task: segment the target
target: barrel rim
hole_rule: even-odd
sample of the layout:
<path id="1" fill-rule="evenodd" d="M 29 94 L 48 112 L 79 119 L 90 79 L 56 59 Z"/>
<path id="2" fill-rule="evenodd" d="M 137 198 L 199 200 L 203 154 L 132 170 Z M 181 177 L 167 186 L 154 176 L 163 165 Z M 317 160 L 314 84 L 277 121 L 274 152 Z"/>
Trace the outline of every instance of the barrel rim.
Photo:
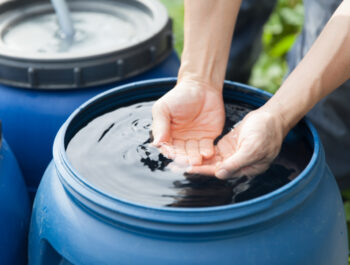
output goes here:
<path id="1" fill-rule="evenodd" d="M 63 125 L 57 135 L 54 142 L 53 155 L 58 175 L 66 190 L 76 198 L 81 203 L 93 210 L 109 218 L 114 219 L 113 213 L 117 214 L 118 218 L 122 215 L 138 220 L 161 223 L 184 224 L 195 224 L 231 222 L 235 219 L 239 223 L 238 227 L 252 225 L 254 224 L 244 221 L 245 225 L 241 222 L 258 213 L 266 214 L 269 209 L 276 209 L 275 213 L 266 216 L 266 218 L 256 220 L 255 222 L 265 221 L 292 209 L 298 205 L 307 198 L 319 183 L 321 174 L 314 173 L 318 170 L 324 170 L 324 155 L 318 135 L 313 125 L 305 118 L 301 121 L 306 127 L 310 135 L 313 142 L 313 152 L 309 162 L 302 172 L 293 180 L 275 191 L 253 199 L 238 203 L 220 206 L 193 208 L 179 208 L 150 206 L 121 199 L 108 194 L 94 187 L 82 178 L 70 163 L 65 151 L 65 135 L 68 127 L 72 120 L 83 110 L 87 108 L 95 101 L 104 98 L 113 93 L 117 93 L 149 85 L 175 85 L 177 78 L 163 78 L 137 82 L 117 87 L 100 94 L 89 100 L 74 111 Z M 236 87 L 256 95 L 262 99 L 267 99 L 271 97 L 270 93 L 261 90 L 250 86 L 230 81 L 225 81 L 225 86 Z M 291 198 L 295 198 L 296 193 L 305 187 L 309 183 L 310 189 L 293 203 Z M 291 204 L 284 209 L 278 209 L 277 205 L 282 201 Z"/>
<path id="2" fill-rule="evenodd" d="M 75 89 L 98 86 L 124 80 L 144 72 L 165 60 L 171 54 L 173 47 L 172 22 L 164 5 L 158 1 L 154 0 L 106 0 L 105 2 L 110 4 L 114 2 L 124 2 L 129 4 L 127 5 L 141 6 L 150 13 L 153 19 L 152 28 L 148 35 L 134 43 L 130 43 L 116 49 L 113 47 L 92 53 L 88 52 L 67 55 L 59 53 L 50 55 L 23 51 L 14 51 L 10 49 L 0 39 L 0 63 L 2 70 L 0 73 L 0 82 L 7 85 L 29 89 L 39 89 L 46 90 L 59 89 L 63 90 L 70 89 Z M 25 15 L 26 12 L 21 12 L 13 17 L 7 13 L 15 13 L 17 6 L 31 7 L 27 0 L 19 0 L 0 3 L 0 16 L 4 15 L 3 20 L 11 20 L 0 25 L 0 36 L 6 31 L 7 24 L 11 24 L 19 16 Z M 50 3 L 43 0 L 32 0 L 32 4 L 44 5 L 51 10 Z M 72 5 L 83 0 L 71 0 L 68 5 Z M 95 1 L 85 0 L 90 4 L 96 5 Z M 40 10 L 36 12 L 45 12 Z"/>

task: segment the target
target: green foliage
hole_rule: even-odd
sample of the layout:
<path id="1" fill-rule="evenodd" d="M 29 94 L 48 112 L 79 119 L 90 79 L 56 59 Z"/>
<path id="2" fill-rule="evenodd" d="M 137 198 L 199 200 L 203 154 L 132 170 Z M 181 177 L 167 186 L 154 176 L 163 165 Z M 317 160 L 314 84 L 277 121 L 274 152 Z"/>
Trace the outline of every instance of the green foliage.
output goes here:
<path id="1" fill-rule="evenodd" d="M 169 15 L 173 20 L 173 28 L 175 39 L 175 44 L 174 42 L 175 49 L 179 56 L 181 55 L 183 47 L 183 33 L 184 7 L 183 0 L 161 0 L 161 1 L 167 8 Z"/>
<path id="2" fill-rule="evenodd" d="M 263 44 L 264 48 L 259 59 L 253 69 L 249 83 L 254 86 L 261 88 L 273 93 L 275 92 L 282 82 L 284 77 L 288 70 L 286 62 L 286 53 L 289 51 L 302 27 L 303 23 L 303 6 L 301 0 L 279 0 L 275 10 L 266 24 L 264 28 L 263 39 Z M 183 46 L 183 25 L 184 11 L 183 0 L 160 0 L 167 8 L 170 16 L 173 20 L 173 27 L 175 35 L 175 48 L 178 54 L 181 55 Z"/>
<path id="3" fill-rule="evenodd" d="M 303 5 L 301 0 L 279 0 L 275 9 L 269 20 L 264 27 L 263 38 L 263 50 L 258 60 L 253 69 L 249 83 L 254 86 L 261 88 L 273 93 L 279 88 L 288 69 L 286 61 L 286 54 L 291 48 L 301 30 L 304 21 L 303 10 Z"/>

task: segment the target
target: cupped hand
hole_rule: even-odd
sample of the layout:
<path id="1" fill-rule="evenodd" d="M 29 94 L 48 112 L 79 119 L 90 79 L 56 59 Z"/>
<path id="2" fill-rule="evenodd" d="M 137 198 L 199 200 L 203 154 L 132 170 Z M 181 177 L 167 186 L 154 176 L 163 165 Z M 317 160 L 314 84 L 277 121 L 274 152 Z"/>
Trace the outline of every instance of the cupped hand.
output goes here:
<path id="1" fill-rule="evenodd" d="M 192 165 L 201 165 L 203 158 L 208 159 L 214 156 L 214 139 L 219 136 L 223 128 L 225 120 L 225 112 L 221 89 L 214 88 L 207 84 L 192 80 L 186 80 L 184 81 L 179 81 L 175 87 L 156 102 L 152 109 L 153 120 L 152 127 L 152 131 L 154 139 L 153 143 L 160 148 L 163 154 L 179 163 L 188 163 Z"/>
<path id="2" fill-rule="evenodd" d="M 255 111 L 250 112 L 237 126 L 220 140 L 217 145 L 215 158 L 204 162 L 202 166 L 193 166 L 188 173 L 193 173 L 213 175 L 221 179 L 225 179 L 243 176 L 254 176 L 267 170 L 269 166 L 279 153 L 283 141 L 284 135 L 282 121 L 278 114 L 272 114 L 262 108 Z"/>

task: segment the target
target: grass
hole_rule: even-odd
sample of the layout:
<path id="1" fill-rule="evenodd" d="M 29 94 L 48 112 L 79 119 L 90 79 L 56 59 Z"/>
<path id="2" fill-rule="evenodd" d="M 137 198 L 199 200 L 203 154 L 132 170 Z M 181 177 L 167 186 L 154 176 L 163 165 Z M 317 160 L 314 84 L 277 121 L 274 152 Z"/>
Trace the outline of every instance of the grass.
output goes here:
<path id="1" fill-rule="evenodd" d="M 302 0 L 278 0 L 277 6 L 265 26 L 262 40 L 263 44 L 263 50 L 258 60 L 253 68 L 249 83 L 251 85 L 273 93 L 278 89 L 282 82 L 284 77 L 288 71 L 288 67 L 286 61 L 286 54 L 291 48 L 301 30 L 304 20 Z M 160 0 L 167 7 L 169 14 L 173 19 L 173 26 L 175 37 L 175 48 L 179 56 L 181 55 L 183 43 L 183 19 L 184 13 L 183 0 Z M 344 201 L 344 207 L 349 231 L 350 225 L 350 189 L 342 192 L 342 196 Z"/>

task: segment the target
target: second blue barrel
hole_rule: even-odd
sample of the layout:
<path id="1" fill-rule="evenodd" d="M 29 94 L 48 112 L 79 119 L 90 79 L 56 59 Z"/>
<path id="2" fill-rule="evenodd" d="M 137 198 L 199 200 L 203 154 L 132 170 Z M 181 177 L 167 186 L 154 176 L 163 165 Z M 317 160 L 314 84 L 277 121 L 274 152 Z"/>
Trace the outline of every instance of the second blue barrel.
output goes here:
<path id="1" fill-rule="evenodd" d="M 156 0 L 127 1 L 121 0 L 104 1 L 82 0 L 68 0 L 75 31 L 74 40 L 66 40 L 61 32 L 52 6 L 49 1 L 41 0 L 3 1 L 0 5 L 0 117 L 4 125 L 4 134 L 13 149 L 24 175 L 30 193 L 33 197 L 46 166 L 52 157 L 51 153 L 53 140 L 59 128 L 73 110 L 90 98 L 101 92 L 126 82 L 162 77 L 176 76 L 180 61 L 173 50 L 172 26 L 165 7 Z"/>
<path id="2" fill-rule="evenodd" d="M 56 137 L 53 149 L 54 160 L 48 166 L 36 196 L 32 216 L 29 240 L 29 265 L 46 264 L 82 264 L 86 265 L 105 264 L 135 265 L 148 264 L 196 264 L 293 265 L 297 264 L 320 265 L 347 265 L 348 252 L 347 231 L 341 196 L 334 178 L 327 165 L 321 142 L 313 126 L 306 120 L 301 121 L 286 137 L 284 144 L 299 151 L 285 153 L 287 160 L 281 160 L 280 165 L 290 165 L 286 168 L 278 166 L 277 175 L 270 171 L 252 179 L 242 178 L 225 182 L 214 178 L 186 174 L 179 180 L 166 168 L 172 162 L 151 150 L 150 140 L 140 140 L 129 149 L 126 143 L 150 129 L 151 116 L 150 110 L 142 111 L 147 101 L 155 100 L 171 89 L 177 83 L 173 78 L 128 84 L 108 91 L 92 99 L 76 110 L 64 124 Z M 247 105 L 257 108 L 269 99 L 270 95 L 257 89 L 236 83 L 227 82 L 224 86 L 224 102 L 239 102 L 240 106 L 233 109 L 240 119 Z M 294 163 L 302 159 L 304 165 L 296 175 L 288 159 Z M 107 139 L 113 139 L 114 135 L 122 135 L 123 139 L 99 149 Z M 152 199 L 156 190 L 151 186 L 164 188 L 165 194 Z M 106 117 L 107 127 L 100 127 L 97 117 Z M 147 174 L 138 174 L 137 165 L 146 166 Z M 71 148 L 72 144 L 76 151 L 90 155 L 85 157 L 75 156 Z M 111 154 L 111 161 L 99 160 L 99 155 Z M 113 111 L 123 114 L 115 122 Z M 74 143 L 77 136 L 85 140 L 78 145 Z M 147 113 L 148 117 L 142 120 L 133 118 Z M 85 129 L 97 133 L 89 135 L 83 133 Z M 206 197 L 205 204 L 200 205 L 203 193 Z M 112 173 L 107 171 L 109 163 L 113 165 Z M 91 143 L 97 146 L 89 154 Z M 270 189 L 275 182 L 280 182 L 278 187 Z M 290 178 L 283 183 L 285 172 Z M 83 164 L 76 163 L 76 158 L 82 159 Z M 258 185 L 252 183 L 260 177 Z M 164 181 L 170 185 L 159 186 Z"/>
<path id="3" fill-rule="evenodd" d="M 1 129 L 0 127 L 0 264 L 5 265 L 20 265 L 27 264 L 27 240 L 30 215 L 30 207 L 28 194 L 23 177 L 15 157 L 12 152 L 7 142 L 2 138 Z"/>

